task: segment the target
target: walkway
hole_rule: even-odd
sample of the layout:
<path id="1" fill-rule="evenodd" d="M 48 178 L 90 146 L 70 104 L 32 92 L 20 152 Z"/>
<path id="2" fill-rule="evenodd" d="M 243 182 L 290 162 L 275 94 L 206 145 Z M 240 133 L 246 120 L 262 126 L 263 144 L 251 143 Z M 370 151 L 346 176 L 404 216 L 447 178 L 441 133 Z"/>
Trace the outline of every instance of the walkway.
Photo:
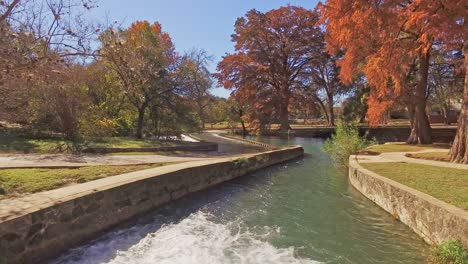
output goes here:
<path id="1" fill-rule="evenodd" d="M 441 149 L 428 149 L 423 151 L 415 152 L 394 152 L 382 153 L 379 155 L 356 155 L 356 158 L 359 163 L 376 163 L 381 162 L 392 163 L 402 163 L 400 162 L 409 163 L 414 163 L 435 166 L 450 168 L 461 169 L 468 170 L 468 164 L 459 164 L 440 161 L 426 160 L 406 157 L 407 154 L 412 154 L 430 152 L 446 152 L 449 150 Z"/>

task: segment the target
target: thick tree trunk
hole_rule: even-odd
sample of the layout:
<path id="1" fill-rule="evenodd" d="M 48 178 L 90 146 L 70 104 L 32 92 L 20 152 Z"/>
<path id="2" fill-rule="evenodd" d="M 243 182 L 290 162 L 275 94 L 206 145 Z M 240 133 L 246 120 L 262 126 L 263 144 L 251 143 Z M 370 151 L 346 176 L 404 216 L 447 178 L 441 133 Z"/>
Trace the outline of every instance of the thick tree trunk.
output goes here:
<path id="1" fill-rule="evenodd" d="M 148 107 L 149 103 L 145 101 L 141 106 L 137 107 L 138 111 L 137 126 L 136 137 L 140 139 L 143 138 L 144 119 L 145 114 L 146 110 Z"/>
<path id="2" fill-rule="evenodd" d="M 465 62 L 465 75 L 464 90 L 462 107 L 458 125 L 457 135 L 456 136 L 450 152 L 451 160 L 453 162 L 468 164 L 468 43 L 465 39 L 464 47 L 463 52 L 464 50 Z"/>
<path id="3" fill-rule="evenodd" d="M 426 111 L 426 95 L 428 80 L 428 75 L 430 54 L 429 52 L 420 57 L 421 59 L 419 73 L 419 81 L 414 98 L 414 116 L 412 124 L 411 134 L 407 141 L 408 144 L 431 144 L 432 142 L 431 129 L 428 117 Z"/>
<path id="4" fill-rule="evenodd" d="M 141 139 L 143 136 L 144 117 L 145 113 L 145 108 L 140 108 L 138 111 L 137 127 L 136 136 L 137 138 Z"/>
<path id="5" fill-rule="evenodd" d="M 333 96 L 328 96 L 328 114 L 329 118 L 328 122 L 328 126 L 333 127 L 335 126 L 335 120 L 334 107 L 334 103 Z"/>
<path id="6" fill-rule="evenodd" d="M 289 87 L 290 86 L 283 88 L 282 100 L 280 103 L 280 121 L 280 131 L 283 132 L 288 132 L 291 128 L 289 124 L 289 90 L 288 92 Z"/>
<path id="7" fill-rule="evenodd" d="M 284 103 L 283 103 L 281 107 L 280 108 L 280 131 L 282 132 L 286 132 L 289 130 L 290 130 L 289 120 L 289 116 L 288 105 Z"/>

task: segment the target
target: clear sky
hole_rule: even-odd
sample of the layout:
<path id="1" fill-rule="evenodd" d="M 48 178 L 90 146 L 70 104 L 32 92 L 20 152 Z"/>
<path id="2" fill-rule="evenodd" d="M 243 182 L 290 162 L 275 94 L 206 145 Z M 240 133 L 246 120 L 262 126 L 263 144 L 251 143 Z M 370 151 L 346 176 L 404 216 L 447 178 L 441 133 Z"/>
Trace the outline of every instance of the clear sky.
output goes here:
<path id="1" fill-rule="evenodd" d="M 263 12 L 289 4 L 313 9 L 319 0 L 98 0 L 99 7 L 93 11 L 93 15 L 99 20 L 103 20 L 107 17 L 112 21 L 116 20 L 126 26 L 137 20 L 147 20 L 151 22 L 157 21 L 162 24 L 163 30 L 170 34 L 179 53 L 195 47 L 204 49 L 214 56 L 214 61 L 209 69 L 214 72 L 217 63 L 225 53 L 233 51 L 233 44 L 230 37 L 233 32 L 236 19 L 242 16 L 249 10 L 253 8 Z M 216 88 L 212 92 L 219 96 L 227 97 L 230 92 L 222 88 Z"/>

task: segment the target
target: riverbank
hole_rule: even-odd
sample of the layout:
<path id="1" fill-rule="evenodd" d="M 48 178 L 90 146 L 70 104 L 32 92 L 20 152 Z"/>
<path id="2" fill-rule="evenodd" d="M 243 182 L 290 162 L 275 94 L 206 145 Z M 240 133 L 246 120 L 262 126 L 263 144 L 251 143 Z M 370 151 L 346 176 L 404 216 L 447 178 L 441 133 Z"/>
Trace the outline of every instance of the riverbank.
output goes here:
<path id="1" fill-rule="evenodd" d="M 426 264 L 431 248 L 418 236 L 407 227 L 355 190 L 349 183 L 347 173 L 335 167 L 327 154 L 322 151 L 323 140 L 314 138 L 293 138 L 287 139 L 259 137 L 253 140 L 277 146 L 303 145 L 305 153 L 304 158 L 267 168 L 180 199 L 153 210 L 143 217 L 138 217 L 126 224 L 106 232 L 93 241 L 72 249 L 49 264 L 67 264 L 100 263 L 114 264 L 129 263 L 136 264 L 159 263 L 263 263 L 274 264 L 297 263 L 306 264 L 329 263 L 364 264 Z"/>
<path id="2" fill-rule="evenodd" d="M 411 132 L 410 126 L 383 126 L 375 128 L 367 127 L 359 127 L 359 131 L 361 135 L 368 133 L 369 138 L 374 138 L 380 142 L 401 142 L 407 140 Z M 330 138 L 333 133 L 334 133 L 335 129 L 331 127 L 305 127 L 303 128 L 292 128 L 289 132 L 285 133 L 275 129 L 267 131 L 264 136 L 291 137 L 303 137 L 326 138 Z M 452 142 L 455 137 L 457 129 L 455 126 L 434 126 L 432 129 L 432 138 L 433 142 L 448 143 Z M 241 131 L 237 132 L 241 134 Z"/>
<path id="3" fill-rule="evenodd" d="M 13 263 L 36 263 L 57 255 L 65 250 L 91 239 L 116 225 L 171 201 L 178 199 L 186 195 L 247 174 L 260 169 L 303 156 L 303 148 L 296 146 L 283 149 L 238 157 L 206 160 L 190 162 L 130 173 L 41 193 L 34 194 L 23 198 L 4 200 L 0 204 L 0 262 Z"/>
<path id="4" fill-rule="evenodd" d="M 444 202 L 433 197 L 426 193 L 414 189 L 369 170 L 364 167 L 360 162 L 372 162 L 368 164 L 382 164 L 386 159 L 377 160 L 374 156 L 351 156 L 349 160 L 349 178 L 350 182 L 358 191 L 408 226 L 428 243 L 434 245 L 451 240 L 460 240 L 465 247 L 468 247 L 468 212 L 453 205 Z M 393 160 L 393 166 L 399 166 L 397 161 Z M 418 164 L 423 161 L 417 160 Z M 461 173 L 466 170 L 460 169 Z M 435 163 L 435 161 L 425 161 Z M 432 180 L 428 177 L 427 181 Z"/>

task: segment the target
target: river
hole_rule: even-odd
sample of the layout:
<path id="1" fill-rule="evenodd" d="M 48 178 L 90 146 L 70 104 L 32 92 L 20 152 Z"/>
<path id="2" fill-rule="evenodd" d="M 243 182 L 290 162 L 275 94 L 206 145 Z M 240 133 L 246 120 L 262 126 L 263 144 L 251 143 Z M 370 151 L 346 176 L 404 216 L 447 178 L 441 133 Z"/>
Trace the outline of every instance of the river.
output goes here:
<path id="1" fill-rule="evenodd" d="M 148 215 L 108 233 L 84 246 L 73 249 L 53 262 L 67 264 L 128 263 L 143 264 L 180 264 L 199 263 L 203 264 L 256 263 L 338 263 L 369 264 L 388 263 L 395 264 L 425 263 L 430 248 L 413 232 L 363 196 L 350 186 L 345 172 L 334 167 L 328 156 L 321 151 L 322 140 L 310 138 L 296 138 L 288 141 L 274 138 L 259 139 L 277 145 L 301 144 L 307 153 L 304 159 L 280 165 L 228 182 L 206 191 L 191 195 L 157 210 Z"/>

